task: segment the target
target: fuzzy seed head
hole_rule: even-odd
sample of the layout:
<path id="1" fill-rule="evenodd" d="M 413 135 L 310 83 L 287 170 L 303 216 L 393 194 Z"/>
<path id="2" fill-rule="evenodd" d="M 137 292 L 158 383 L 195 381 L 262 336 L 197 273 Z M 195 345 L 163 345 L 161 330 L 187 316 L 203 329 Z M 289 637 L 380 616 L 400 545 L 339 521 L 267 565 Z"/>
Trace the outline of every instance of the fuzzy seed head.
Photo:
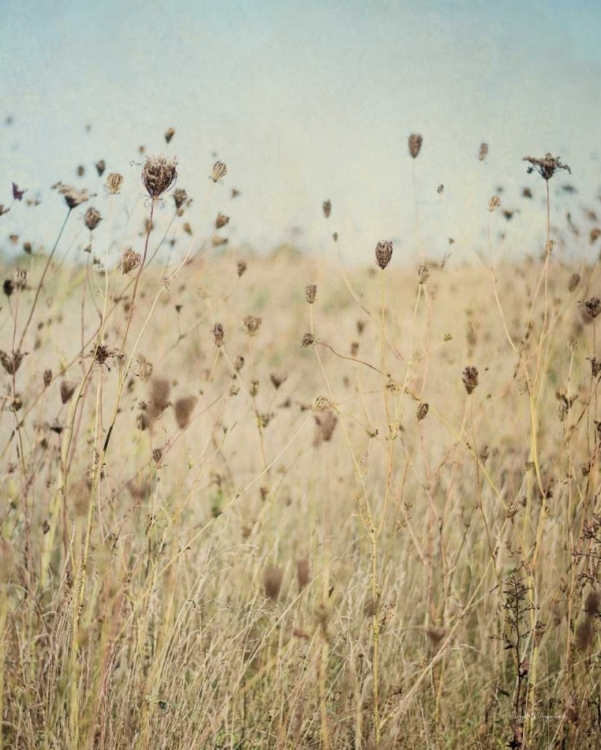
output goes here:
<path id="1" fill-rule="evenodd" d="M 61 382 L 60 389 L 61 400 L 63 404 L 68 403 L 71 399 L 74 393 L 76 388 L 76 384 L 70 381 L 64 380 Z"/>
<path id="2" fill-rule="evenodd" d="M 43 374 L 43 380 L 45 388 L 47 388 L 50 384 L 52 380 L 52 372 L 50 369 L 46 369 Z"/>
<path id="3" fill-rule="evenodd" d="M 424 284 L 428 281 L 430 274 L 429 270 L 427 266 L 423 264 L 419 266 L 417 274 L 418 276 L 418 281 L 420 285 Z"/>
<path id="4" fill-rule="evenodd" d="M 187 193 L 185 189 L 179 188 L 174 190 L 173 197 L 176 209 L 179 211 L 188 199 Z"/>
<path id="5" fill-rule="evenodd" d="M 102 217 L 99 211 L 94 207 L 90 207 L 86 212 L 84 218 L 85 223 L 87 227 L 90 231 L 94 230 L 102 220 Z"/>
<path id="6" fill-rule="evenodd" d="M 149 196 L 154 200 L 158 199 L 173 186 L 177 178 L 177 161 L 161 155 L 155 155 L 153 156 L 147 156 L 142 172 L 142 181 Z"/>
<path id="7" fill-rule="evenodd" d="M 302 347 L 307 347 L 313 345 L 315 341 L 314 335 L 312 333 L 308 332 L 303 335 L 303 336 L 301 344 Z"/>

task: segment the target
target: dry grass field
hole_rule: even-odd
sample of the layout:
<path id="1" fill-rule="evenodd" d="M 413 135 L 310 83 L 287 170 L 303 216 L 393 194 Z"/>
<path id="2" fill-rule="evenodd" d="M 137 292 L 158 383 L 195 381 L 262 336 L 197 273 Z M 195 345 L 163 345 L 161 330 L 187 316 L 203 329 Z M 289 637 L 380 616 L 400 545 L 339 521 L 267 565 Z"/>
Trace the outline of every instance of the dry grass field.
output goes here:
<path id="1" fill-rule="evenodd" d="M 142 172 L 146 197 L 135 214 L 144 225 L 117 231 L 122 199 L 115 174 L 95 199 L 61 184 L 53 200 L 65 201 L 66 223 L 86 223 L 80 248 L 65 257 L 59 228 L 44 253 L 26 247 L 4 262 L 0 333 L 2 396 L 0 435 L 0 746 L 3 750 L 236 749 L 598 748 L 601 744 L 601 702 L 598 628 L 601 548 L 599 375 L 597 344 L 599 269 L 595 263 L 567 263 L 548 228 L 547 242 L 518 264 L 504 263 L 493 236 L 486 261 L 467 264 L 403 260 L 386 241 L 365 253 L 370 263 L 348 268 L 340 260 L 345 240 L 340 236 L 326 255 L 305 256 L 286 246 L 268 256 L 243 254 L 216 238 L 228 236 L 226 217 L 205 217 L 206 236 L 188 236 L 188 196 L 174 190 L 175 165 L 163 157 L 149 157 Z M 539 159 L 529 180 L 544 190 L 562 164 Z M 486 198 L 481 216 L 484 230 L 500 207 Z M 119 266 L 104 261 L 116 243 L 122 256 Z M 324 215 L 324 237 L 336 228 Z M 228 180 L 216 164 L 214 178 Z"/>

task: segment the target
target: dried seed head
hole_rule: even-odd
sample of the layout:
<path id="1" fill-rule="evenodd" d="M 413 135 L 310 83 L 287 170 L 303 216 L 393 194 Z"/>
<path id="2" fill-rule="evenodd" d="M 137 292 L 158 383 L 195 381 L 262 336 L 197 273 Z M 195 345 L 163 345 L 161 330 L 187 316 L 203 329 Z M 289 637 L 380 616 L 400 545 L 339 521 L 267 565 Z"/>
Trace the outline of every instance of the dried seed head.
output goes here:
<path id="1" fill-rule="evenodd" d="M 429 270 L 426 265 L 421 265 L 419 266 L 417 274 L 418 276 L 418 281 L 420 285 L 424 284 L 428 281 L 430 274 Z"/>
<path id="2" fill-rule="evenodd" d="M 297 561 L 297 579 L 299 587 L 299 591 L 302 591 L 309 583 L 311 579 L 311 566 L 309 558 L 305 557 Z"/>
<path id="3" fill-rule="evenodd" d="M 389 265 L 393 252 L 393 245 L 391 241 L 379 241 L 376 247 L 375 252 L 377 265 L 383 270 Z"/>
<path id="4" fill-rule="evenodd" d="M 175 130 L 173 127 L 169 127 L 165 132 L 164 136 L 165 138 L 166 143 L 169 144 L 175 134 Z"/>
<path id="5" fill-rule="evenodd" d="M 87 227 L 92 232 L 98 225 L 102 219 L 100 212 L 94 207 L 89 207 L 85 214 L 84 220 Z"/>
<path id="6" fill-rule="evenodd" d="M 252 379 L 250 385 L 250 389 L 249 389 L 251 397 L 255 397 L 259 394 L 260 384 L 258 379 Z"/>
<path id="7" fill-rule="evenodd" d="M 416 159 L 420 152 L 422 146 L 423 140 L 422 135 L 415 133 L 409 136 L 408 142 L 409 152 L 412 158 Z"/>
<path id="8" fill-rule="evenodd" d="M 287 373 L 270 373 L 270 379 L 275 389 L 278 390 L 281 386 L 287 379 Z"/>
<path id="9" fill-rule="evenodd" d="M 0 363 L 7 373 L 13 375 L 17 372 L 21 364 L 23 354 L 19 351 L 13 351 L 10 355 L 5 352 L 0 350 Z"/>
<path id="10" fill-rule="evenodd" d="M 437 649 L 442 641 L 446 635 L 446 629 L 439 627 L 428 627 L 426 632 L 429 638 L 434 649 Z"/>
<path id="11" fill-rule="evenodd" d="M 224 329 L 222 323 L 215 323 L 212 330 L 214 338 L 215 345 L 218 347 L 222 347 L 224 342 Z"/>
<path id="12" fill-rule="evenodd" d="M 60 389 L 61 400 L 63 404 L 68 403 L 71 399 L 73 395 L 76 388 L 76 384 L 70 381 L 64 380 L 61 382 Z"/>
<path id="13" fill-rule="evenodd" d="M 330 200 L 327 200 L 323 202 L 322 207 L 324 215 L 326 219 L 330 217 L 332 205 Z"/>
<path id="14" fill-rule="evenodd" d="M 587 596 L 585 602 L 584 610 L 587 615 L 592 616 L 599 614 L 601 605 L 601 595 L 595 591 L 591 591 Z"/>
<path id="15" fill-rule="evenodd" d="M 489 211 L 491 212 L 495 210 L 500 207 L 501 203 L 500 199 L 499 197 L 495 195 L 495 196 L 491 197 L 489 201 Z"/>
<path id="16" fill-rule="evenodd" d="M 142 257 L 131 248 L 128 248 L 123 254 L 120 264 L 119 264 L 123 274 L 127 274 L 138 267 L 142 261 Z"/>
<path id="17" fill-rule="evenodd" d="M 586 316 L 593 321 L 601 312 L 601 298 L 593 296 L 586 300 L 582 303 L 586 312 Z"/>
<path id="18" fill-rule="evenodd" d="M 338 419 L 336 412 L 332 409 L 328 409 L 314 414 L 314 418 L 316 425 L 313 442 L 313 446 L 317 447 L 323 442 L 329 442 L 333 435 Z"/>
<path id="19" fill-rule="evenodd" d="M 567 170 L 571 175 L 571 170 L 569 166 L 561 163 L 560 157 L 553 157 L 549 152 L 542 158 L 536 158 L 528 156 L 522 160 L 529 162 L 531 166 L 526 170 L 529 174 L 536 171 L 548 182 L 558 170 Z"/>
<path id="20" fill-rule="evenodd" d="M 177 423 L 181 430 L 189 425 L 193 411 L 197 403 L 197 398 L 193 395 L 178 399 L 175 404 L 175 414 Z"/>
<path id="21" fill-rule="evenodd" d="M 212 246 L 217 248 L 228 244 L 229 241 L 227 237 L 221 237 L 218 235 L 213 235 L 211 242 Z"/>
<path id="22" fill-rule="evenodd" d="M 271 566 L 266 569 L 264 576 L 264 586 L 265 596 L 274 602 L 278 600 L 280 594 L 283 577 L 283 572 L 279 567 Z"/>
<path id="23" fill-rule="evenodd" d="M 313 304 L 315 301 L 317 289 L 317 286 L 313 284 L 307 284 L 305 287 L 305 296 L 306 300 L 309 304 Z"/>
<path id="24" fill-rule="evenodd" d="M 17 269 L 14 273 L 13 280 L 16 288 L 21 291 L 26 288 L 29 276 L 29 272 L 24 269 Z"/>
<path id="25" fill-rule="evenodd" d="M 479 153 L 478 157 L 480 161 L 484 161 L 484 160 L 488 154 L 489 148 L 488 144 L 484 142 L 480 145 Z"/>
<path id="26" fill-rule="evenodd" d="M 571 276 L 568 283 L 568 289 L 571 293 L 572 292 L 577 288 L 580 282 L 581 278 L 579 274 L 575 273 L 571 275 Z"/>
<path id="27" fill-rule="evenodd" d="M 185 203 L 188 199 L 187 193 L 185 189 L 177 188 L 179 189 L 174 190 L 173 195 L 174 202 L 175 204 L 176 210 L 180 210 Z"/>
<path id="28" fill-rule="evenodd" d="M 105 171 L 106 167 L 106 165 L 105 161 L 101 159 L 97 162 L 96 162 L 95 166 L 99 177 L 101 177 Z"/>
<path id="29" fill-rule="evenodd" d="M 467 366 L 463 371 L 462 376 L 462 380 L 467 391 L 468 395 L 472 393 L 478 385 L 479 381 L 479 376 L 478 369 L 473 366 Z"/>
<path id="30" fill-rule="evenodd" d="M 245 330 L 249 336 L 253 336 L 257 334 L 260 328 L 263 320 L 259 317 L 251 315 L 247 315 L 243 320 L 243 326 Z"/>
<path id="31" fill-rule="evenodd" d="M 247 270 L 247 262 L 242 260 L 237 262 L 237 271 L 239 279 Z"/>
<path id="32" fill-rule="evenodd" d="M 85 173 L 85 166 L 81 165 L 80 164 L 77 168 L 76 172 L 78 177 L 83 177 Z"/>
<path id="33" fill-rule="evenodd" d="M 590 359 L 592 376 L 597 378 L 601 372 L 601 360 L 594 357 Z"/>
<path id="34" fill-rule="evenodd" d="M 27 254 L 31 255 L 32 251 L 32 246 L 31 242 L 24 242 L 23 245 L 23 249 Z"/>
<path id="35" fill-rule="evenodd" d="M 70 209 L 73 209 L 85 202 L 89 199 L 89 193 L 85 190 L 78 190 L 71 186 L 65 185 L 60 182 L 52 186 L 52 187 L 64 197 L 66 203 Z"/>
<path id="36" fill-rule="evenodd" d="M 106 185 L 108 192 L 113 195 L 118 193 L 123 183 L 124 179 L 122 175 L 118 173 L 110 173 L 107 178 Z"/>
<path id="37" fill-rule="evenodd" d="M 351 344 L 350 352 L 352 357 L 356 358 L 359 350 L 359 342 L 354 341 Z"/>
<path id="38" fill-rule="evenodd" d="M 576 644 L 578 649 L 582 651 L 586 650 L 591 646 L 594 635 L 594 630 L 593 619 L 588 616 L 578 624 L 576 631 Z"/>
<path id="39" fill-rule="evenodd" d="M 227 173 L 227 167 L 222 161 L 216 161 L 213 166 L 213 171 L 210 179 L 215 183 L 219 182 L 224 178 Z"/>
<path id="40" fill-rule="evenodd" d="M 144 382 L 148 382 L 152 376 L 153 370 L 153 364 L 146 359 L 143 355 L 140 355 L 137 360 L 138 366 L 138 375 L 142 380 Z"/>
<path id="41" fill-rule="evenodd" d="M 219 213 L 215 221 L 215 225 L 216 229 L 220 229 L 227 225 L 230 221 L 230 217 L 225 215 L 221 213 Z"/>
<path id="42" fill-rule="evenodd" d="M 176 180 L 177 176 L 177 161 L 161 155 L 156 155 L 152 156 L 147 156 L 142 172 L 142 181 L 150 198 L 154 200 L 159 198 L 172 187 Z"/>
<path id="43" fill-rule="evenodd" d="M 429 404 L 425 402 L 419 404 L 417 411 L 417 420 L 422 421 L 427 416 L 429 409 Z"/>
<path id="44" fill-rule="evenodd" d="M 156 466 L 160 466 L 163 456 L 163 449 L 161 448 L 157 448 L 152 451 L 152 459 Z"/>
<path id="45" fill-rule="evenodd" d="M 244 365 L 245 361 L 243 356 L 239 355 L 234 360 L 233 365 L 234 363 L 234 368 L 236 372 L 240 372 Z"/>
<path id="46" fill-rule="evenodd" d="M 52 380 L 52 372 L 50 369 L 46 369 L 43 374 L 43 378 L 44 386 L 47 388 L 50 384 Z"/>
<path id="47" fill-rule="evenodd" d="M 313 345 L 315 341 L 314 335 L 312 333 L 308 332 L 303 335 L 302 341 L 301 343 L 302 347 L 307 347 Z"/>
<path id="48" fill-rule="evenodd" d="M 146 410 L 146 417 L 150 426 L 156 421 L 169 405 L 170 385 L 168 379 L 159 378 L 151 380 L 150 387 L 150 396 Z"/>

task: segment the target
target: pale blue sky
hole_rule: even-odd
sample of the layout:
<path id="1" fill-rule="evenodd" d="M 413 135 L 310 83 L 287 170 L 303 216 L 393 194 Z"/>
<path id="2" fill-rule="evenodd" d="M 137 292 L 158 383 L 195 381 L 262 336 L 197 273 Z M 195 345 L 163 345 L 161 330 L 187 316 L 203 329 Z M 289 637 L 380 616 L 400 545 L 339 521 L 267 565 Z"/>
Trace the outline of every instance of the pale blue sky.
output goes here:
<path id="1" fill-rule="evenodd" d="M 206 207 L 211 219 L 219 208 L 232 215 L 231 234 L 263 250 L 275 246 L 294 224 L 303 228 L 305 247 L 320 248 L 331 231 L 339 230 L 346 258 L 370 260 L 376 240 L 393 237 L 408 255 L 415 250 L 411 164 L 405 140 L 412 131 L 422 132 L 425 145 L 416 165 L 426 246 L 432 254 L 443 254 L 449 235 L 459 239 L 456 253 L 469 255 L 467 247 L 479 242 L 489 196 L 498 184 L 506 185 L 503 206 L 522 210 L 510 224 L 495 216 L 499 230 L 509 229 L 506 253 L 529 249 L 543 221 L 538 201 L 528 204 L 518 198 L 521 186 L 528 184 L 542 199 L 542 186 L 520 161 L 524 155 L 560 154 L 573 168 L 573 181 L 589 206 L 601 183 L 600 162 L 590 160 L 592 152 L 600 151 L 601 95 L 601 5 L 592 1 L 556 2 L 533 0 L 398 2 L 264 0 L 174 3 L 143 0 L 85 2 L 24 0 L 5 6 L 0 21 L 2 34 L 0 119 L 13 114 L 14 125 L 0 129 L 0 202 L 9 203 L 11 180 L 43 194 L 44 204 L 26 215 L 15 208 L 0 224 L 0 242 L 12 231 L 22 230 L 25 215 L 30 237 L 48 242 L 63 213 L 60 199 L 47 188 L 58 180 L 98 189 L 92 170 L 78 182 L 74 168 L 104 158 L 110 170 L 125 174 L 124 203 L 141 194 L 138 146 L 145 143 L 149 152 L 164 150 L 163 132 L 171 125 L 178 131 L 169 149 L 180 160 L 180 184 L 197 200 L 190 222 L 198 228 L 214 150 L 229 166 L 229 175 Z M 332 219 L 325 225 L 320 206 L 326 197 L 333 201 Z M 488 141 L 491 153 L 484 164 L 476 160 L 480 141 Z M 229 202 L 229 190 L 234 186 L 243 191 L 240 200 Z M 571 199 L 575 218 L 581 198 Z M 104 195 L 94 202 L 103 210 Z"/>

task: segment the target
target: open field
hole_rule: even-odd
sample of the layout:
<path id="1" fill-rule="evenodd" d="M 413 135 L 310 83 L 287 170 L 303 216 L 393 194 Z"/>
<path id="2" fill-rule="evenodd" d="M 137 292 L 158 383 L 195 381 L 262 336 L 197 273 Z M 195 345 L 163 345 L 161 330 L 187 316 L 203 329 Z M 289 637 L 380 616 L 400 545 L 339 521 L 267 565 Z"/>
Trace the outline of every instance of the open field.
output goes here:
<path id="1" fill-rule="evenodd" d="M 55 255 L 27 250 L 3 267 L 4 291 L 0 319 L 2 402 L 0 429 L 0 747 L 7 750 L 253 748 L 598 748 L 601 744 L 601 706 L 599 640 L 601 537 L 598 317 L 599 265 L 567 261 L 550 240 L 516 265 L 502 262 L 493 237 L 487 261 L 463 267 L 453 262 L 406 262 L 383 242 L 365 267 L 345 267 L 339 260 L 343 237 L 324 256 L 306 257 L 288 247 L 263 257 L 205 244 L 186 233 L 187 199 L 174 210 L 173 191 L 160 192 L 166 161 L 153 168 L 152 156 L 145 166 L 146 205 L 137 207 L 144 231 L 116 235 L 120 196 L 114 184 L 103 194 L 99 224 L 78 191 L 62 186 L 68 223 L 86 218 L 85 241 L 64 259 L 60 234 Z M 116 245 L 123 254 L 119 268 L 103 261 Z M 224 221 L 206 235 L 228 236 Z M 170 264 L 165 261 L 172 236 L 178 238 Z M 497 205 L 481 216 L 484 229 Z"/>

